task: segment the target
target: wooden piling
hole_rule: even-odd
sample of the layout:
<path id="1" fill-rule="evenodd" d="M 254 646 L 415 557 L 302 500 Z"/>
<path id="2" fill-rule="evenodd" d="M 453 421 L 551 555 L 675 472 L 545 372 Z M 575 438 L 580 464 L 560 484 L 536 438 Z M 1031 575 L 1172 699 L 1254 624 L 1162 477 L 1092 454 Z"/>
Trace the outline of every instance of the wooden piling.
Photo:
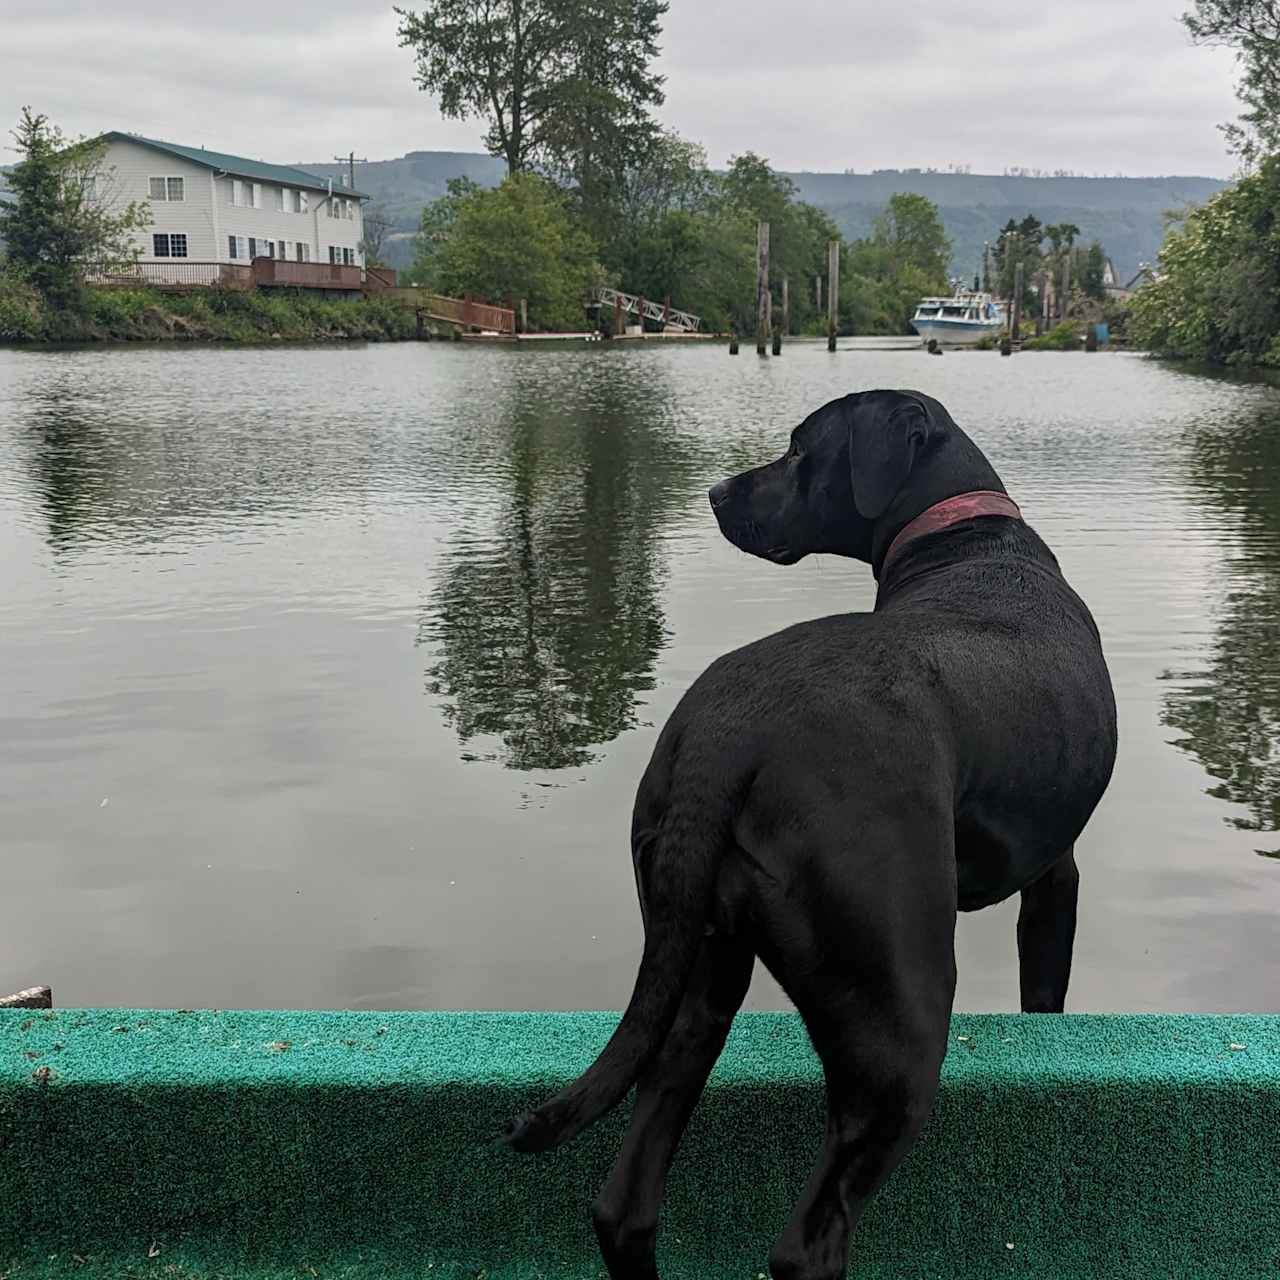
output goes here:
<path id="1" fill-rule="evenodd" d="M 769 222 L 759 221 L 757 231 L 757 327 L 756 342 L 757 354 L 761 356 L 767 355 L 767 344 L 769 336 L 769 314 L 771 301 L 768 282 L 769 264 Z"/>
<path id="2" fill-rule="evenodd" d="M 789 279 L 785 276 L 782 281 L 782 297 L 783 319 L 782 329 L 785 334 L 789 336 L 791 332 L 791 323 L 789 293 Z"/>
<path id="3" fill-rule="evenodd" d="M 614 313 L 614 324 L 613 326 L 614 336 L 623 336 L 625 333 L 625 314 L 620 296 L 615 296 Z"/>
<path id="4" fill-rule="evenodd" d="M 836 335 L 838 320 L 839 270 L 840 244 L 839 240 L 831 240 L 828 244 L 828 270 L 827 293 L 828 321 L 828 352 L 836 351 Z"/>
<path id="5" fill-rule="evenodd" d="M 1070 251 L 1068 250 L 1063 260 L 1062 283 L 1060 305 L 1060 319 L 1065 320 L 1068 316 L 1070 297 L 1070 278 L 1071 266 Z"/>
<path id="6" fill-rule="evenodd" d="M 1018 342 L 1020 327 L 1022 299 L 1024 284 L 1024 264 L 1020 259 L 1015 265 L 1014 295 L 1011 308 L 1010 331 L 1011 341 Z"/>
<path id="7" fill-rule="evenodd" d="M 815 302 L 815 310 L 820 316 L 823 308 L 822 285 L 822 277 L 820 273 L 814 276 Z"/>
<path id="8" fill-rule="evenodd" d="M 519 332 L 524 333 L 528 332 L 528 306 L 526 298 L 521 298 L 519 302 L 519 321 L 520 327 Z"/>
<path id="9" fill-rule="evenodd" d="M 739 337 L 734 331 L 730 336 L 729 355 L 736 356 L 739 352 Z"/>

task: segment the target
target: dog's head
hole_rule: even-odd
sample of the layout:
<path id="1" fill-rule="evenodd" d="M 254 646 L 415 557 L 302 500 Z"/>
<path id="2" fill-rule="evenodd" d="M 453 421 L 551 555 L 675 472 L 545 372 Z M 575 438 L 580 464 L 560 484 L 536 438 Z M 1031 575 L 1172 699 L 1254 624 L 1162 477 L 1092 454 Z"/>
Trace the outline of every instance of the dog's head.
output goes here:
<path id="1" fill-rule="evenodd" d="M 929 458 L 950 440 L 965 439 L 939 402 L 914 391 L 877 390 L 849 395 L 822 406 L 793 430 L 789 450 L 779 459 L 721 482 L 709 491 L 712 507 L 723 534 L 740 549 L 780 564 L 792 564 L 811 553 L 835 553 L 872 562 L 877 540 L 877 523 L 893 508 L 919 506 L 906 515 L 908 520 L 937 498 L 928 497 L 935 484 L 921 485 L 920 504 L 911 501 L 912 482 Z"/>

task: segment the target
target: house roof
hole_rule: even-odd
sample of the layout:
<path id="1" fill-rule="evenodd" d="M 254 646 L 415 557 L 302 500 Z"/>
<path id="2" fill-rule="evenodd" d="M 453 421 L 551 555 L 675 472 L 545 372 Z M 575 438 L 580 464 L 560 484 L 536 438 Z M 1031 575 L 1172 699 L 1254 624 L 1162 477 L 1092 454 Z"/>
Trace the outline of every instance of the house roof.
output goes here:
<path id="1" fill-rule="evenodd" d="M 126 141 L 155 149 L 203 166 L 240 177 L 274 182 L 293 187 L 329 192 L 331 182 L 335 192 L 361 199 L 369 199 L 368 194 L 341 185 L 336 181 L 290 166 L 269 164 L 248 158 L 208 150 L 204 148 L 184 146 L 120 131 L 110 131 L 101 136 L 108 141 Z"/>

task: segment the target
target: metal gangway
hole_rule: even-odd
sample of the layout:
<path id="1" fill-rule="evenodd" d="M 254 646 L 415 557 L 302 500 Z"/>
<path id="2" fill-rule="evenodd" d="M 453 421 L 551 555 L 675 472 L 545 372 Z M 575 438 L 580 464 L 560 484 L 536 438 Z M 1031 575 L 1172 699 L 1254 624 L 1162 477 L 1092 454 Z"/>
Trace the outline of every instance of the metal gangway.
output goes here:
<path id="1" fill-rule="evenodd" d="M 671 307 L 668 303 L 655 301 L 599 285 L 592 292 L 588 306 L 605 308 L 616 313 L 619 309 L 628 315 L 658 323 L 665 329 L 673 329 L 690 333 L 699 331 L 701 323 L 699 316 Z"/>

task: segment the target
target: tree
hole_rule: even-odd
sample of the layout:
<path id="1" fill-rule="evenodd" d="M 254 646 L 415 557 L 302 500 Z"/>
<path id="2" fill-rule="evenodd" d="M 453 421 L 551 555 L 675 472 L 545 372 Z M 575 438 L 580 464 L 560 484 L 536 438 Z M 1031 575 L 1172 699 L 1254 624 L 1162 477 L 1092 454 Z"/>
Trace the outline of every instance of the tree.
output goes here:
<path id="1" fill-rule="evenodd" d="M 1096 301 L 1102 301 L 1106 298 L 1105 287 L 1106 255 L 1100 242 L 1095 241 L 1085 250 L 1076 250 L 1077 258 L 1073 273 L 1079 281 L 1085 294 Z"/>
<path id="2" fill-rule="evenodd" d="M 937 207 L 924 196 L 912 193 L 900 193 L 892 195 L 883 213 L 877 218 L 872 239 L 883 248 L 893 271 L 900 271 L 910 267 L 916 268 L 938 288 L 946 288 L 951 251 L 951 243 L 945 232 Z"/>
<path id="3" fill-rule="evenodd" d="M 149 204 L 135 201 L 121 207 L 114 190 L 114 171 L 105 165 L 107 145 L 100 140 L 80 140 L 69 143 L 47 117 L 24 106 L 18 127 L 12 131 L 21 160 L 7 175 L 13 199 L 0 201 L 0 237 L 7 246 L 7 265 L 46 295 L 57 306 L 68 306 L 78 299 L 85 263 L 114 265 L 135 261 L 139 250 L 132 233 L 150 224 Z"/>
<path id="4" fill-rule="evenodd" d="M 645 112 L 663 102 L 662 79 L 650 70 L 668 0 L 430 0 L 420 13 L 398 8 L 400 46 L 414 49 L 417 81 L 420 88 L 439 96 L 441 113 L 448 118 L 480 117 L 489 123 L 485 143 L 491 154 L 503 156 L 510 175 L 541 165 L 581 175 L 607 158 L 603 146 L 626 151 L 651 128 Z"/>
<path id="5" fill-rule="evenodd" d="M 1132 300 L 1130 329 L 1137 341 L 1158 353 L 1221 363 L 1259 363 L 1280 365 L 1280 155 L 1264 159 L 1253 173 L 1188 213 L 1166 234 L 1154 279 L 1142 287 Z"/>
<path id="6" fill-rule="evenodd" d="M 469 197 L 484 189 L 466 176 L 447 179 L 447 194 L 426 205 L 421 216 L 419 231 L 415 239 L 415 259 L 405 276 L 410 282 L 435 288 L 440 284 L 437 278 L 443 248 L 447 241 L 460 208 Z"/>
<path id="7" fill-rule="evenodd" d="M 1035 280 L 1046 264 L 1040 245 L 1047 232 L 1035 216 L 1028 214 L 1019 222 L 1011 218 L 1002 230 L 993 251 L 996 267 L 996 285 L 998 294 L 1005 298 L 1012 298 L 1015 290 L 1017 265 L 1021 262 L 1023 269 L 1023 289 L 1022 304 L 1025 309 L 1034 306 L 1036 299 L 1034 288 Z"/>
<path id="8" fill-rule="evenodd" d="M 909 322 L 920 297 L 948 291 L 948 268 L 951 249 L 936 207 L 925 197 L 905 192 L 893 195 L 877 219 L 871 236 L 848 245 L 841 258 L 841 328 L 855 334 L 900 334 L 910 332 Z"/>
<path id="9" fill-rule="evenodd" d="M 839 238 L 839 230 L 826 212 L 795 199 L 795 183 L 772 169 L 766 160 L 751 151 L 731 158 L 729 169 L 720 180 L 717 204 L 746 215 L 749 224 L 766 220 L 770 225 L 770 278 L 776 288 L 784 278 L 789 280 L 793 329 L 803 330 L 818 318 L 807 283 L 825 271 L 827 241 Z M 755 328 L 754 292 L 749 289 L 734 303 L 734 322 L 745 328 Z M 755 225 L 748 225 L 747 262 L 754 262 Z"/>
<path id="10" fill-rule="evenodd" d="M 600 274 L 591 240 L 570 216 L 563 193 L 550 182 L 533 174 L 514 174 L 496 189 L 463 188 L 443 199 L 450 202 L 447 230 L 435 244 L 429 263 L 430 284 L 453 297 L 469 293 L 496 303 L 523 298 L 528 302 L 531 325 L 547 330 L 580 328 L 583 324 L 585 295 Z"/>
<path id="11" fill-rule="evenodd" d="M 1235 123 L 1222 126 L 1230 147 L 1252 166 L 1264 156 L 1280 150 L 1280 4 L 1275 0 L 1196 0 L 1194 9 L 1181 15 L 1183 24 L 1197 43 L 1235 48 L 1242 75 L 1236 92 L 1246 109 Z"/>
<path id="12" fill-rule="evenodd" d="M 384 204 L 376 203 L 369 206 L 364 210 L 362 219 L 363 233 L 360 246 L 367 266 L 382 266 L 382 253 L 393 222 Z"/>

